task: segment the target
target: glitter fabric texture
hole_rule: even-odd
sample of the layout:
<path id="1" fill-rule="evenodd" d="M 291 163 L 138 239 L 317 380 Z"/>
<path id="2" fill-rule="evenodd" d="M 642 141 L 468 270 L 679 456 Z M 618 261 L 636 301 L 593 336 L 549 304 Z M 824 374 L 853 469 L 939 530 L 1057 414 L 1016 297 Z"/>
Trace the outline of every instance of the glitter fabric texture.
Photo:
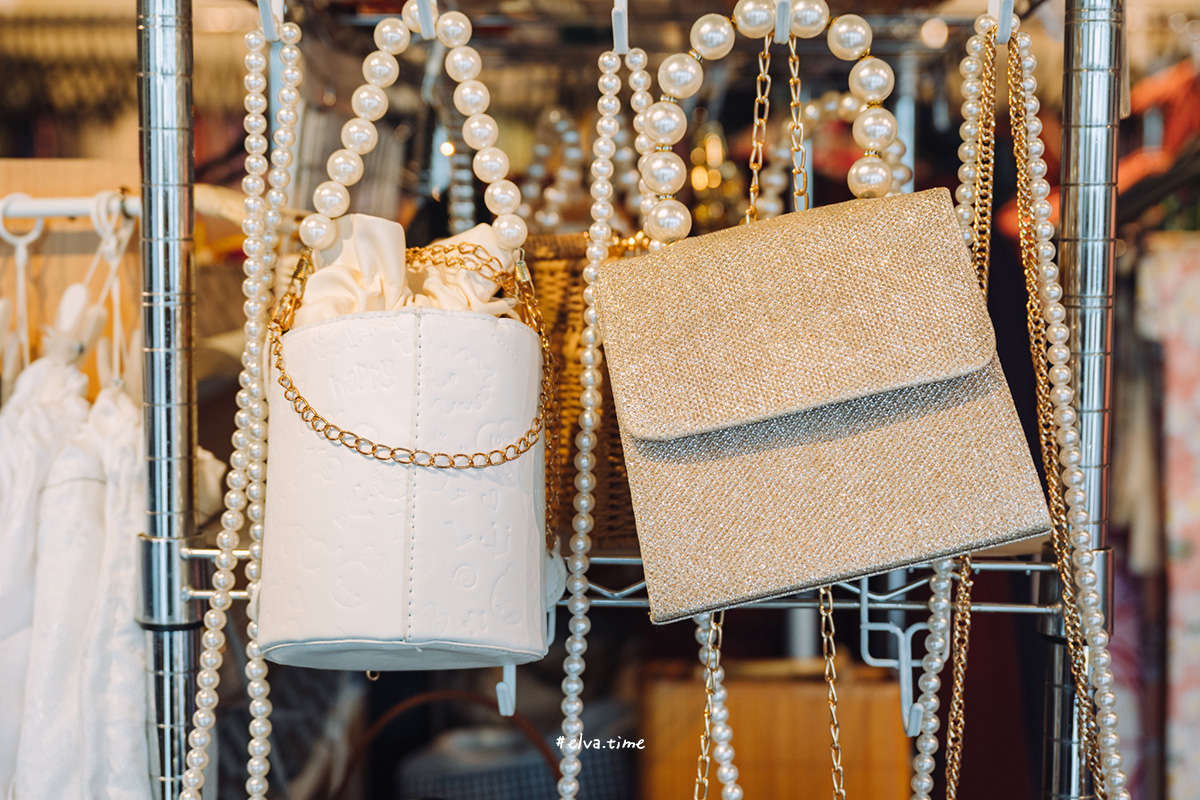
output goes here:
<path id="1" fill-rule="evenodd" d="M 1045 534 L 1050 524 L 1046 503 L 995 352 L 994 334 L 946 189 L 851 202 L 788 215 L 679 242 L 661 252 L 604 263 L 597 285 L 597 309 L 621 432 L 653 621 L 657 623 Z"/>

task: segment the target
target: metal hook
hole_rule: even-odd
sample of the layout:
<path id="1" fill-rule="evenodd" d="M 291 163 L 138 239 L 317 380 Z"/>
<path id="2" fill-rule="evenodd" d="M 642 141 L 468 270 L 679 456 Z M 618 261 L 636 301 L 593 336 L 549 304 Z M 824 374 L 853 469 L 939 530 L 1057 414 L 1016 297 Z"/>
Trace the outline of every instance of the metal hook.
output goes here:
<path id="1" fill-rule="evenodd" d="M 623 55 L 629 53 L 628 12 L 628 0 L 614 0 L 614 6 L 611 14 L 613 37 L 613 52 L 619 55 Z"/>

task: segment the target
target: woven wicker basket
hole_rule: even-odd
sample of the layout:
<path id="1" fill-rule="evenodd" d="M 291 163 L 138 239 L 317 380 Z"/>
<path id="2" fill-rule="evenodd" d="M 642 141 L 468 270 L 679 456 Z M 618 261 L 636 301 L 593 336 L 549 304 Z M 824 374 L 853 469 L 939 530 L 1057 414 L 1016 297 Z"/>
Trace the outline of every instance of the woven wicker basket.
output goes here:
<path id="1" fill-rule="evenodd" d="M 587 234 L 530 236 L 524 249 L 540 307 L 551 337 L 551 345 L 560 365 L 561 441 L 561 507 L 559 532 L 568 537 L 574 513 L 575 438 L 579 431 L 578 420 L 581 394 L 579 352 L 583 324 L 582 271 L 586 263 Z M 595 527 L 592 533 L 593 553 L 614 554 L 636 554 L 638 545 L 622 447 L 606 367 L 601 365 L 604 377 L 601 419 L 596 450 Z"/>

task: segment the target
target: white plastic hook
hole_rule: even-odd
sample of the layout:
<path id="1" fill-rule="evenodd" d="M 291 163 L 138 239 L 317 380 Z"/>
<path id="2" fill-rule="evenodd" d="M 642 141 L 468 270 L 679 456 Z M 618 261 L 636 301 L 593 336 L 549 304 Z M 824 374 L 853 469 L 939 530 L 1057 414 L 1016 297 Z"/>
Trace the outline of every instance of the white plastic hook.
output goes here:
<path id="1" fill-rule="evenodd" d="M 1012 29 L 1012 20 L 1014 13 L 1014 0 L 988 0 L 988 13 L 997 20 L 996 39 L 996 44 L 1006 44 L 1010 40 Z"/>
<path id="2" fill-rule="evenodd" d="M 29 195 L 22 193 L 12 193 L 0 199 L 0 238 L 14 247 L 16 267 L 16 300 L 17 338 L 20 344 L 23 365 L 30 364 L 30 346 L 28 324 L 28 304 L 26 292 L 27 268 L 29 255 L 28 246 L 40 236 L 44 229 L 44 219 L 40 217 L 36 219 L 34 227 L 27 233 L 19 235 L 11 233 L 4 223 L 5 210 L 10 203 L 17 199 L 32 199 Z"/>
<path id="3" fill-rule="evenodd" d="M 503 680 L 496 685 L 497 704 L 499 712 L 502 716 L 510 717 L 515 713 L 516 701 L 516 691 L 515 682 L 516 676 L 515 665 L 508 664 L 503 666 Z"/>
<path id="4" fill-rule="evenodd" d="M 613 9 L 611 14 L 613 37 L 613 52 L 619 55 L 623 55 L 629 53 L 628 0 L 614 0 Z"/>
<path id="5" fill-rule="evenodd" d="M 432 40 L 436 37 L 435 14 L 436 9 L 435 4 L 435 0 L 416 0 L 418 11 L 421 30 L 421 35 L 424 40 Z"/>
<path id="6" fill-rule="evenodd" d="M 777 0 L 774 36 L 774 43 L 787 43 L 790 35 L 791 0 Z"/>
<path id="7" fill-rule="evenodd" d="M 280 41 L 280 31 L 285 14 L 285 0 L 258 0 L 258 6 L 262 27 L 266 40 L 273 42 Z"/>

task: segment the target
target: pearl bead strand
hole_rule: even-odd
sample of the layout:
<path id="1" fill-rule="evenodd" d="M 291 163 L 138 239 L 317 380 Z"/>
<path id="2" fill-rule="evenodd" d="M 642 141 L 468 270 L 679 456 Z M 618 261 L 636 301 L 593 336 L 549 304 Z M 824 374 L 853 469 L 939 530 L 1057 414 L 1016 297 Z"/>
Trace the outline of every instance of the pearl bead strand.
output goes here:
<path id="1" fill-rule="evenodd" d="M 594 304 L 594 287 L 600 264 L 608 257 L 614 209 L 611 202 L 597 200 L 591 207 L 592 222 L 586 251 L 587 263 L 583 269 L 584 328 L 582 332 L 580 353 L 582 394 L 579 420 L 580 430 L 576 437 L 575 513 L 569 546 L 567 587 L 570 635 L 566 642 L 567 656 L 563 664 L 564 670 L 562 711 L 565 715 L 561 727 L 565 738 L 560 763 L 561 778 L 557 786 L 559 798 L 570 800 L 578 795 L 583 731 L 581 696 L 583 683 L 581 676 L 585 669 L 586 635 L 590 629 L 587 569 L 594 522 L 590 512 L 596 505 L 594 499 L 597 434 L 601 421 L 602 385 L 600 338 Z M 620 57 L 609 50 L 600 56 L 598 62 L 600 68 L 597 132 L 598 136 L 593 142 L 592 193 L 611 196 L 614 157 L 617 149 L 614 140 L 619 128 Z M 646 60 L 645 52 L 635 49 L 625 56 L 630 69 Z"/>
<path id="2" fill-rule="evenodd" d="M 1096 588 L 1099 582 L 1091 540 L 1084 473 L 1079 466 L 1082 460 L 1076 410 L 1072 407 L 1070 330 L 1066 323 L 1066 308 L 1060 304 L 1063 293 L 1054 259 L 1052 209 L 1048 201 L 1049 185 L 1045 178 L 1044 145 L 1040 138 L 1042 125 L 1035 115 L 1039 107 L 1036 97 L 1035 58 L 1032 54 L 1032 38 L 1020 32 L 1013 37 L 1021 57 L 1023 99 L 1027 115 L 1027 169 L 1031 178 L 1032 208 L 1038 262 L 1039 290 L 1046 335 L 1054 421 L 1069 532 L 1069 541 L 1083 637 L 1089 649 L 1090 682 L 1095 691 L 1091 701 L 1095 703 L 1097 735 L 1104 788 L 1109 800 L 1130 800 L 1127 777 L 1122 768 L 1111 655 L 1102 598 Z"/>
<path id="3" fill-rule="evenodd" d="M 920 730 L 917 740 L 917 753 L 912 762 L 914 774 L 910 784 L 913 790 L 912 800 L 929 800 L 934 783 L 932 776 L 936 765 L 934 755 L 938 748 L 937 732 L 940 726 L 938 711 L 940 702 L 937 693 L 940 686 L 939 674 L 943 669 L 949 656 L 953 559 L 942 559 L 932 565 L 934 575 L 930 582 L 932 591 L 928 606 L 930 613 L 928 624 L 929 634 L 925 639 L 926 653 L 922 660 L 922 674 L 918 681 L 918 687 L 921 691 L 917 704 L 921 710 Z"/>
<path id="4" fill-rule="evenodd" d="M 744 792 L 737 782 L 738 770 L 733 761 L 735 753 L 731 744 L 732 730 L 729 724 L 729 712 L 725 703 L 729 691 L 723 686 L 724 668 L 719 665 L 713 674 L 713 694 L 710 720 L 711 745 L 710 756 L 717 764 L 716 777 L 722 785 L 722 800 L 742 800 Z M 711 614 L 705 613 L 694 618 L 697 628 L 695 636 L 700 647 L 698 655 L 701 664 L 708 666 L 712 657 L 709 647 L 711 632 Z"/>
<path id="5" fill-rule="evenodd" d="M 363 172 L 362 156 L 374 149 L 379 137 L 374 125 L 388 110 L 388 99 L 383 90 L 395 83 L 400 71 L 395 56 L 407 50 L 414 32 L 420 32 L 415 0 L 408 0 L 400 19 L 391 17 L 380 20 L 373 35 L 378 49 L 363 61 L 364 84 L 356 89 L 350 101 L 357 118 L 346 123 L 342 133 L 343 148 L 332 153 L 326 164 L 330 180 L 319 185 L 312 196 L 316 213 L 307 216 L 299 228 L 303 244 L 318 250 L 328 247 L 335 238 L 334 220 L 348 211 L 349 197 L 347 187 L 361 179 Z M 528 232 L 525 221 L 515 213 L 522 199 L 518 187 L 506 178 L 509 168 L 508 156 L 495 145 L 499 127 L 487 112 L 491 94 L 478 78 L 482 64 L 478 51 L 469 46 L 473 26 L 464 14 L 454 11 L 436 17 L 436 36 L 448 49 L 445 59 L 445 72 L 458 83 L 453 95 L 454 106 L 466 117 L 461 131 L 466 144 L 476 151 L 472 164 L 475 176 L 488 185 L 484 202 L 495 217 L 491 228 L 500 246 L 514 250 L 524 245 Z"/>
<path id="6" fill-rule="evenodd" d="M 231 608 L 240 531 L 249 517 L 251 538 L 251 559 L 246 566 L 249 594 L 254 596 L 261 569 L 261 553 L 266 467 L 267 410 L 261 365 L 283 207 L 287 206 L 288 167 L 292 163 L 300 79 L 298 42 L 302 31 L 292 22 L 281 27 L 282 86 L 277 93 L 280 105 L 269 164 L 266 131 L 266 37 L 260 29 L 246 35 L 245 119 L 247 176 L 243 180 L 245 216 L 242 226 L 245 237 L 245 341 L 237 398 L 236 429 L 222 517 L 209 608 L 205 614 L 197 683 L 198 689 L 180 800 L 200 800 L 216 718 L 215 712 L 227 612 Z M 250 602 L 246 673 L 251 715 L 247 791 L 251 798 L 266 797 L 270 731 L 267 668 L 257 645 L 256 606 Z"/>

